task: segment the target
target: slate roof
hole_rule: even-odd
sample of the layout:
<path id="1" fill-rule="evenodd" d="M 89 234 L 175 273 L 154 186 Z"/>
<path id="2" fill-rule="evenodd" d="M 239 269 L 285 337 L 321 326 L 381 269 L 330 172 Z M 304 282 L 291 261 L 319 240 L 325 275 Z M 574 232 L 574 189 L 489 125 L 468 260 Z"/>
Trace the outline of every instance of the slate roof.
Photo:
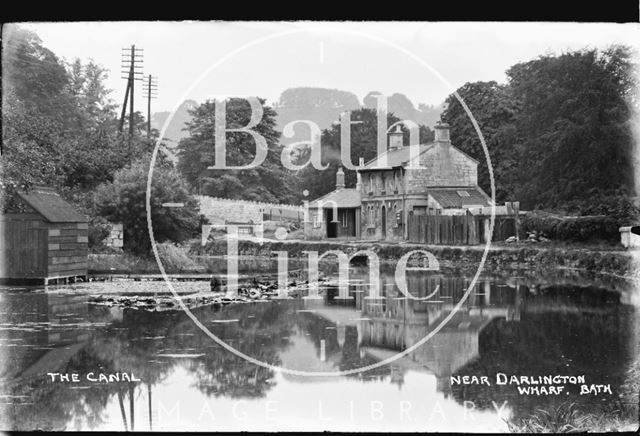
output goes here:
<path id="1" fill-rule="evenodd" d="M 27 204 L 44 217 L 48 221 L 53 223 L 68 222 L 87 222 L 87 219 L 81 214 L 74 210 L 73 206 L 61 198 L 59 194 L 52 189 L 47 187 L 34 187 L 30 192 L 18 192 L 19 197 Z"/>
<path id="2" fill-rule="evenodd" d="M 349 188 L 343 188 L 331 192 L 311 202 L 310 203 L 310 207 L 317 207 L 319 201 L 324 201 L 323 209 L 329 209 L 334 207 L 334 203 L 332 201 L 340 208 L 356 208 L 361 206 L 361 197 L 360 193 L 357 189 Z"/>
<path id="3" fill-rule="evenodd" d="M 411 157 L 410 152 L 411 148 L 407 146 L 394 149 L 388 150 L 370 161 L 362 168 L 358 171 L 376 170 L 383 169 L 389 169 L 406 165 L 409 161 Z M 420 155 L 433 147 L 433 142 L 428 144 L 419 144 L 419 154 Z M 384 163 L 383 160 L 386 156 L 386 165 L 378 167 L 378 162 Z"/>
<path id="4" fill-rule="evenodd" d="M 408 146 L 404 146 L 399 148 L 388 150 L 379 156 L 366 163 L 364 167 L 358 171 L 367 171 L 385 169 L 389 169 L 406 166 L 411 158 L 410 149 L 412 148 Z M 422 144 L 419 145 L 419 150 L 418 155 L 421 155 L 435 146 L 435 143 Z M 451 145 L 450 146 L 474 162 L 478 163 L 478 161 L 458 148 Z M 387 160 L 386 165 L 378 167 L 378 162 L 384 163 L 383 158 L 384 160 L 385 155 Z"/>
<path id="5" fill-rule="evenodd" d="M 428 189 L 428 195 L 432 196 L 443 208 L 461 208 L 464 206 L 490 206 L 490 198 L 478 187 L 454 187 L 452 188 L 432 188 Z M 460 195 L 458 191 L 468 193 L 468 196 Z"/>

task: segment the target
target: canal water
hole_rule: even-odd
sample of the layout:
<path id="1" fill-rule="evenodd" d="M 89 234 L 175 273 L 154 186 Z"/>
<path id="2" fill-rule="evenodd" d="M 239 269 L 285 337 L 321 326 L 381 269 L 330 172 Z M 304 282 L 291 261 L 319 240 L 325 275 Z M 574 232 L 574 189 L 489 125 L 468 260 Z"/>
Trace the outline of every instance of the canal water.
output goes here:
<path id="1" fill-rule="evenodd" d="M 90 304 L 88 296 L 116 292 L 148 292 L 150 287 L 163 294 L 168 290 L 164 282 L 127 282 L 91 283 L 45 289 L 3 288 L 0 293 L 0 345 L 1 355 L 0 428 L 7 430 L 192 430 L 196 431 L 291 430 L 499 432 L 541 410 L 553 411 L 572 403 L 576 409 L 596 414 L 625 409 L 621 395 L 629 380 L 627 370 L 639 354 L 640 315 L 632 284 L 609 287 L 592 280 L 507 276 L 482 276 L 466 296 L 472 277 L 457 272 L 407 272 L 407 283 L 411 298 L 402 295 L 394 281 L 393 270 L 382 269 L 380 298 L 367 298 L 368 272 L 352 267 L 348 298 L 339 298 L 338 289 L 326 288 L 319 299 L 299 298 L 193 309 L 192 314 L 200 324 L 230 347 L 272 367 L 259 366 L 240 357 L 216 342 L 182 310 L 147 311 Z M 556 376 L 567 376 L 553 386 L 562 386 L 561 393 L 523 393 L 517 388 L 537 385 L 496 383 L 513 375 L 536 380 Z M 611 392 L 581 394 L 582 385 L 607 385 Z M 121 382 L 100 380 L 100 374 L 119 375 Z M 410 352 L 384 365 L 378 364 L 411 348 Z M 203 286 L 194 281 L 180 286 Z M 69 382 L 52 374 L 68 375 Z M 306 376 L 307 372 L 331 374 Z"/>

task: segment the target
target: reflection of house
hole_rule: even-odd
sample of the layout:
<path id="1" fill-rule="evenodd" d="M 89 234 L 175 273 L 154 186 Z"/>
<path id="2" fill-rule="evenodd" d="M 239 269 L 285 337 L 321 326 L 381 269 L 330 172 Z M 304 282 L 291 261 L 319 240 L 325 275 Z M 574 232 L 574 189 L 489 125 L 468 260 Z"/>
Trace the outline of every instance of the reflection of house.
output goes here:
<path id="1" fill-rule="evenodd" d="M 386 298 L 384 303 L 363 303 L 363 315 L 369 319 L 361 322 L 359 327 L 362 339 L 361 345 L 367 353 L 379 359 L 385 359 L 418 343 L 442 323 L 441 328 L 424 343 L 396 363 L 400 368 L 413 369 L 423 369 L 436 375 L 440 391 L 449 391 L 449 376 L 462 367 L 479 356 L 479 333 L 495 318 L 515 319 L 511 304 L 503 306 L 501 301 L 497 306 L 491 303 L 491 286 L 488 281 L 476 287 L 463 306 L 446 321 L 468 284 L 462 278 L 447 278 L 435 276 L 426 278 L 425 287 L 428 291 L 440 285 L 437 294 L 423 302 L 397 298 L 391 292 Z"/>
<path id="2" fill-rule="evenodd" d="M 399 127 L 388 135 L 388 150 L 370 162 L 359 165 L 356 189 L 345 187 L 343 169 L 338 169 L 336 189 L 309 204 L 309 219 L 305 224 L 306 239 L 337 238 L 399 241 L 409 239 L 407 222 L 411 215 L 465 215 L 475 209 L 492 206 L 490 199 L 478 185 L 477 174 L 478 162 L 452 145 L 449 139 L 449 128 L 447 124 L 436 124 L 435 129 L 435 139 L 434 143 L 404 146 L 402 133 Z"/>
<path id="3" fill-rule="evenodd" d="M 393 362 L 391 366 L 400 372 L 395 376 L 400 380 L 405 370 L 424 371 L 435 375 L 441 392 L 450 392 L 449 377 L 470 362 L 478 358 L 480 349 L 480 332 L 495 319 L 519 320 L 518 293 L 504 291 L 505 287 L 483 281 L 479 282 L 459 309 L 452 314 L 455 307 L 470 285 L 470 280 L 463 277 L 448 277 L 440 275 L 407 274 L 407 282 L 415 297 L 423 301 L 404 298 L 392 285 L 393 277 L 381 277 L 384 296 L 379 298 L 364 298 L 361 292 L 355 294 L 355 309 L 306 303 L 304 307 L 313 308 L 313 315 L 333 323 L 338 327 L 356 328 L 357 342 L 350 345 L 377 362 L 385 360 L 417 344 L 430 333 L 435 332 L 429 339 L 407 355 Z M 433 331 L 442 324 L 438 331 Z"/>

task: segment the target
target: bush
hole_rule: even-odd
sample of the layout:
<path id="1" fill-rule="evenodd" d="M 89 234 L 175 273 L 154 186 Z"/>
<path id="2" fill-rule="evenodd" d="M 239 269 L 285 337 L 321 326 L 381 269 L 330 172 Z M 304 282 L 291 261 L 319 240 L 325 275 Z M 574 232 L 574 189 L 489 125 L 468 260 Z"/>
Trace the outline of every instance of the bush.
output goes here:
<path id="1" fill-rule="evenodd" d="M 125 250 L 140 254 L 149 254 L 151 246 L 147 221 L 146 198 L 148 167 L 144 162 L 139 162 L 115 172 L 114 181 L 100 185 L 95 189 L 93 201 L 95 213 L 113 222 L 123 222 Z M 202 220 L 198 212 L 198 202 L 189 194 L 186 184 L 174 169 L 160 165 L 154 170 L 150 200 L 154 237 L 157 243 L 168 241 L 180 242 L 199 236 Z M 182 203 L 183 207 L 162 207 L 163 203 Z"/>
<path id="2" fill-rule="evenodd" d="M 105 248 L 104 239 L 107 238 L 111 231 L 112 226 L 107 220 L 102 217 L 92 217 L 88 224 L 88 246 L 91 251 L 101 250 Z"/>
<path id="3" fill-rule="evenodd" d="M 521 229 L 525 232 L 531 232 L 536 231 L 551 239 L 576 242 L 607 241 L 614 242 L 619 239 L 619 227 L 621 224 L 615 219 L 604 215 L 570 217 L 550 214 L 542 212 L 529 212 L 521 220 Z"/>
<path id="4" fill-rule="evenodd" d="M 177 272 L 195 271 L 202 269 L 188 254 L 188 247 L 167 242 L 157 244 L 158 254 L 166 271 Z"/>

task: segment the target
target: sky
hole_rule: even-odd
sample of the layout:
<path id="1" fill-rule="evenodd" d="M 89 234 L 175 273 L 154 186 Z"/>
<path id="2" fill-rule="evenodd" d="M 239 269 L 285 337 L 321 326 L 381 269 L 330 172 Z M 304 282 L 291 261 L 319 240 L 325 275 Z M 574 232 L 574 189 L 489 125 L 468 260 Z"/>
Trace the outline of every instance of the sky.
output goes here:
<path id="1" fill-rule="evenodd" d="M 121 104 L 127 83 L 120 75 L 122 49 L 133 45 L 143 49 L 143 72 L 158 77 L 158 98 L 152 102 L 152 112 L 174 109 L 187 98 L 200 102 L 208 98 L 249 95 L 262 97 L 272 104 L 286 88 L 301 86 L 326 87 L 354 92 L 360 100 L 371 91 L 405 94 L 413 103 L 440 104 L 456 88 L 470 81 L 506 81 L 505 71 L 512 65 L 544 55 L 585 48 L 604 48 L 612 44 L 626 44 L 640 49 L 640 24 L 588 23 L 467 23 L 397 22 L 80 22 L 24 23 L 19 24 L 36 32 L 48 48 L 69 62 L 78 57 L 84 61 L 91 59 L 110 71 L 106 83 L 114 102 Z M 136 110 L 146 110 L 140 81 L 136 82 Z"/>

